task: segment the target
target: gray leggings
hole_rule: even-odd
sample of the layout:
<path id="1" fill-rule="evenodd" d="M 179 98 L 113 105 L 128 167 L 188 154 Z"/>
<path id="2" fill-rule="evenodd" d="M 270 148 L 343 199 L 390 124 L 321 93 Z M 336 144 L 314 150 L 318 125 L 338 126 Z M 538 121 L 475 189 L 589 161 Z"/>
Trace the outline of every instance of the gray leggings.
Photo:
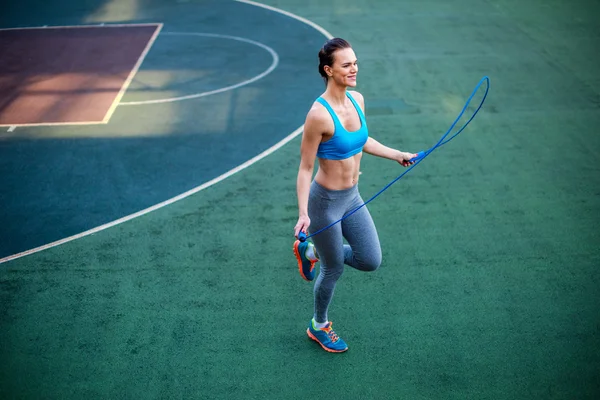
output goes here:
<path id="1" fill-rule="evenodd" d="M 349 217 L 313 237 L 312 238 L 320 260 L 320 271 L 314 286 L 314 317 L 317 322 L 326 322 L 328 308 L 333 296 L 336 283 L 342 274 L 345 264 L 361 271 L 375 271 L 381 263 L 382 257 L 378 235 L 369 211 L 365 205 Z M 308 206 L 308 212 L 311 223 L 309 229 L 310 234 L 341 218 L 364 203 L 359 193 L 357 184 L 351 188 L 342 190 L 328 190 L 314 181 L 311 185 Z M 344 245 L 344 237 L 348 243 Z"/>

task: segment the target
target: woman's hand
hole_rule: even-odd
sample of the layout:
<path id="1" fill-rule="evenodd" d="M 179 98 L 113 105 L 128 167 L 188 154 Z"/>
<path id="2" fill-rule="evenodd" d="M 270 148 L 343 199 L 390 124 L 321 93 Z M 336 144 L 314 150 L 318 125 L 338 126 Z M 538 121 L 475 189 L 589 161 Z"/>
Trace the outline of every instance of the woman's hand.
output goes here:
<path id="1" fill-rule="evenodd" d="M 306 215 L 301 215 L 298 220 L 297 224 L 294 228 L 294 233 L 296 238 L 298 238 L 299 233 L 302 232 L 308 234 L 308 228 L 310 224 L 310 218 Z"/>
<path id="2" fill-rule="evenodd" d="M 414 162 L 410 161 L 412 158 L 417 157 L 417 154 L 410 153 L 406 152 L 398 152 L 398 157 L 397 155 L 396 161 L 400 164 L 405 167 L 407 167 L 414 164 Z"/>

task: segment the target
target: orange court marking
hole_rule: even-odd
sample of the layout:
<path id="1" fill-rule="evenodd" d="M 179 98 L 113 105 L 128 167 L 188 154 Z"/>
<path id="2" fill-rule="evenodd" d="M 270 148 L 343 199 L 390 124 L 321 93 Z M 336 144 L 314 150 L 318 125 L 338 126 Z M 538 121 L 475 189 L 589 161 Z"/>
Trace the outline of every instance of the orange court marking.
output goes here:
<path id="1" fill-rule="evenodd" d="M 134 24 L 45 27 L 0 29 L 0 121 L 0 126 L 18 127 L 27 126 L 104 124 L 108 122 L 163 26 L 160 22 L 152 24 Z"/>

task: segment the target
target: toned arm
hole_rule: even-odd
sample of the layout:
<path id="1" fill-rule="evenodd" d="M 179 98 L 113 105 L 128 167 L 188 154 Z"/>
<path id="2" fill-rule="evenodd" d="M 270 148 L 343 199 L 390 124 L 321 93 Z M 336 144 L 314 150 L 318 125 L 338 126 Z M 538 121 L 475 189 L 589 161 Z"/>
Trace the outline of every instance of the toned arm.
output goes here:
<path id="1" fill-rule="evenodd" d="M 318 147 L 326 130 L 329 117 L 326 110 L 313 106 L 306 118 L 301 145 L 301 159 L 297 179 L 297 190 L 299 214 L 299 219 L 295 229 L 296 237 L 300 231 L 306 231 L 310 223 L 308 216 L 308 199 L 310 188 Z"/>

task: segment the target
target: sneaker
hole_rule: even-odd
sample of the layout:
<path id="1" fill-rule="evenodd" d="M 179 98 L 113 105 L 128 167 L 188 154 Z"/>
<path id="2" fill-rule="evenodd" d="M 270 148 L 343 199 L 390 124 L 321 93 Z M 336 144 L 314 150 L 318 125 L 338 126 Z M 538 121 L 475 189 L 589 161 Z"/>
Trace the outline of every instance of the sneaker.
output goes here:
<path id="1" fill-rule="evenodd" d="M 315 264 L 318 260 L 311 261 L 305 254 L 309 246 L 315 246 L 309 242 L 301 242 L 297 239 L 294 243 L 293 248 L 294 254 L 297 260 L 300 274 L 304 280 L 308 281 L 312 281 L 315 276 Z"/>
<path id="2" fill-rule="evenodd" d="M 323 328 L 315 328 L 312 321 L 311 321 L 307 330 L 307 333 L 309 337 L 319 343 L 323 349 L 329 352 L 338 353 L 346 351 L 348 347 L 344 340 L 338 337 L 336 333 L 332 329 L 332 323 L 330 322 Z"/>

